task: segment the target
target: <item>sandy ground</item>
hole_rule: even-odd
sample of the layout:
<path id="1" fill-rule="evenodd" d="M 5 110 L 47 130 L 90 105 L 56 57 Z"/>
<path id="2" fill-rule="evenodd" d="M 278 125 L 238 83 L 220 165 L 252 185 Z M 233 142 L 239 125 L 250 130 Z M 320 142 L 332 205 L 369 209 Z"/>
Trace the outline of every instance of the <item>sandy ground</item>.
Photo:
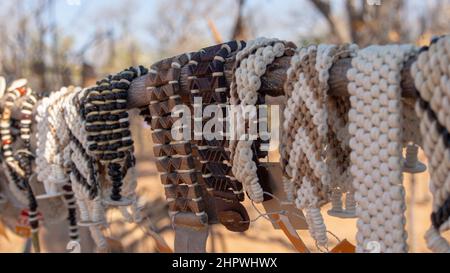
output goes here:
<path id="1" fill-rule="evenodd" d="M 262 218 L 252 224 L 250 230 L 244 233 L 231 233 L 221 226 L 212 226 L 207 250 L 210 252 L 296 252 L 281 231 L 273 229 L 272 224 Z M 406 214 L 410 248 L 411 252 L 428 252 L 423 236 L 430 224 L 431 202 L 431 197 L 428 190 L 428 174 L 417 175 L 415 184 L 413 188 L 409 176 L 405 176 L 405 183 L 407 194 L 408 210 Z M 165 227 L 165 231 L 161 234 L 172 248 L 174 236 L 170 228 L 169 220 L 166 216 L 163 198 L 163 191 L 154 165 L 150 159 L 146 160 L 138 160 L 139 184 L 139 192 L 144 202 L 150 204 L 147 208 L 150 212 L 159 206 L 159 214 L 154 223 L 159 228 Z M 142 229 L 134 225 L 122 222 L 117 212 L 109 212 L 108 217 L 113 223 L 107 233 L 117 244 L 117 249 L 129 252 L 155 252 L 155 247 L 153 240 L 144 234 Z M 356 223 L 354 219 L 346 220 L 330 217 L 325 212 L 330 208 L 327 206 L 323 208 L 327 228 L 341 240 L 346 239 L 355 244 Z M 11 231 L 7 231 L 8 239 L 0 237 L 0 252 L 22 252 L 24 247 L 24 240 L 14 235 Z M 299 234 L 312 252 L 319 252 L 307 231 L 302 230 Z M 247 201 L 246 206 L 252 219 L 256 218 L 258 214 Z M 334 237 L 330 235 L 330 249 L 338 242 Z"/>

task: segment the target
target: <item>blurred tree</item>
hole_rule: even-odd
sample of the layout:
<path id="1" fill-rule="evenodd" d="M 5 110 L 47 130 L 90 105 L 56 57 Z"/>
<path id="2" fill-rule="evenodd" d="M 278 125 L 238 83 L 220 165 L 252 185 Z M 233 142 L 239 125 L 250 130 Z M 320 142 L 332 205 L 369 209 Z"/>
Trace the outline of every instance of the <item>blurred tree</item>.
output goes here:
<path id="1" fill-rule="evenodd" d="M 150 30 L 152 34 L 156 39 L 160 55 L 164 56 L 171 55 L 181 52 L 186 52 L 195 50 L 207 46 L 217 40 L 217 36 L 224 37 L 230 37 L 226 40 L 240 39 L 247 40 L 250 36 L 250 31 L 244 11 L 247 0 L 223 1 L 221 2 L 215 1 L 183 0 L 164 1 L 158 5 L 157 10 L 158 15 L 150 25 Z M 211 21 L 216 28 L 218 22 L 222 23 L 225 18 L 231 27 L 228 31 L 231 34 L 217 32 L 217 29 L 211 29 Z M 230 18 L 228 14 L 236 14 Z M 224 10 L 231 11 L 224 14 Z"/>
<path id="2" fill-rule="evenodd" d="M 438 0 L 427 4 L 426 9 L 420 16 L 418 22 L 419 25 L 418 38 L 417 42 L 422 45 L 428 44 L 430 40 L 433 36 L 440 35 L 448 34 L 450 31 L 450 27 L 448 19 L 450 16 L 450 0 Z"/>
<path id="3" fill-rule="evenodd" d="M 315 7 L 324 17 L 328 23 L 332 39 L 342 42 L 355 42 L 362 46 L 366 46 L 370 44 L 402 43 L 415 42 L 419 42 L 417 37 L 426 37 L 428 43 L 432 35 L 447 33 L 450 31 L 450 27 L 448 23 L 448 17 L 450 13 L 449 0 L 439 1 L 430 1 L 426 2 L 425 9 L 420 11 L 408 9 L 407 2 L 411 3 L 410 1 L 398 0 L 385 1 L 381 0 L 378 6 L 377 1 L 357 0 L 350 0 L 344 1 L 345 12 L 340 17 L 335 14 L 330 0 L 310 0 Z M 340 31 L 337 27 L 339 19 L 346 22 L 347 27 L 344 31 Z M 414 11 L 419 15 L 411 14 L 409 11 Z M 414 31 L 415 28 L 419 30 Z"/>
<path id="4" fill-rule="evenodd" d="M 66 37 L 62 36 L 54 15 L 55 11 L 54 8 L 55 4 L 55 0 L 42 0 L 34 1 L 31 6 L 26 0 L 17 0 L 1 6 L 7 11 L 8 16 L 3 16 L 0 20 L 0 38 L 2 42 L 0 44 L 0 73 L 5 76 L 10 81 L 17 78 L 24 77 L 28 78 L 38 92 L 44 92 L 72 82 L 72 75 L 69 57 L 69 53 L 72 47 L 72 41 Z"/>
<path id="5" fill-rule="evenodd" d="M 405 24 L 401 24 L 405 17 L 401 15 L 404 11 L 404 0 L 382 1 L 380 5 L 376 5 L 376 2 L 371 3 L 365 0 L 351 0 L 345 1 L 346 17 L 348 28 L 346 34 L 339 31 L 336 27 L 336 20 L 342 20 L 342 18 L 335 18 L 330 1 L 318 0 L 310 0 L 320 13 L 324 16 L 328 23 L 332 34 L 339 42 L 354 42 L 362 46 L 366 46 L 372 43 L 376 43 L 383 44 L 393 42 L 402 42 L 408 39 Z M 350 41 L 344 37 L 350 37 Z"/>
<path id="6" fill-rule="evenodd" d="M 235 0 L 238 2 L 237 7 L 237 12 L 232 38 L 234 40 L 246 40 L 248 37 L 248 28 L 246 27 L 245 20 L 243 12 L 246 1 L 247 0 Z"/>

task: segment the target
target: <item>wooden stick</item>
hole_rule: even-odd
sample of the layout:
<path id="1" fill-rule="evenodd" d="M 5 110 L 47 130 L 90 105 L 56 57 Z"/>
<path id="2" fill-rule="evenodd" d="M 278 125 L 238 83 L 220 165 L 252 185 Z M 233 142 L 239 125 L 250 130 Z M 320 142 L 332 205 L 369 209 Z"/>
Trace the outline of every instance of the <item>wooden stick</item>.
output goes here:
<path id="1" fill-rule="evenodd" d="M 208 25 L 210 29 L 216 43 L 219 44 L 223 43 L 223 40 L 221 35 L 216 26 L 214 22 L 209 17 L 208 21 Z"/>
<path id="2" fill-rule="evenodd" d="M 267 95 L 276 97 L 285 95 L 283 88 L 286 77 L 286 72 L 290 66 L 290 57 L 283 57 L 278 59 L 268 67 L 266 74 L 262 78 L 262 87 L 259 91 Z M 351 58 L 346 58 L 338 61 L 331 69 L 329 82 L 330 88 L 329 95 L 336 96 L 348 96 L 347 87 L 348 83 L 346 75 L 347 71 L 351 68 Z M 129 109 L 144 107 L 150 103 L 150 99 L 149 92 L 146 91 L 146 83 L 147 75 L 133 81 L 129 93 Z M 416 89 L 414 86 L 414 80 L 409 73 L 412 65 L 417 57 L 413 57 L 406 63 L 404 68 L 401 73 L 402 77 L 401 88 L 402 86 L 402 97 L 416 98 Z M 225 77 L 229 85 L 232 81 L 234 62 L 234 57 L 227 60 L 225 67 Z M 187 74 L 187 70 L 185 66 L 182 70 L 180 82 L 183 92 L 189 92 Z"/>

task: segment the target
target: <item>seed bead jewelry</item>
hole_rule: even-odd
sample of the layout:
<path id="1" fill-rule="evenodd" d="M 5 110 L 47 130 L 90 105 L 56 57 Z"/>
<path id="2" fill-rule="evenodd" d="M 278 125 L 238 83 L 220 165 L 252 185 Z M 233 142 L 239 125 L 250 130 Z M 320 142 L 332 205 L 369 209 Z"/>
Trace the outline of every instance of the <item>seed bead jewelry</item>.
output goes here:
<path id="1" fill-rule="evenodd" d="M 313 45 L 298 50 L 296 55 L 291 59 L 291 66 L 288 71 L 285 91 L 287 100 L 284 115 L 284 132 L 280 149 L 282 165 L 284 169 L 284 182 L 288 197 L 294 199 L 298 208 L 306 210 L 306 217 L 311 234 L 319 245 L 326 247 L 328 241 L 326 228 L 319 208 L 329 201 L 330 189 L 342 186 L 339 179 L 342 174 L 339 169 L 332 168 L 337 159 L 337 152 L 333 151 L 334 147 L 341 145 L 334 132 L 346 130 L 342 120 L 332 128 L 328 119 L 328 110 L 334 111 L 329 105 L 331 100 L 327 95 L 329 88 L 328 83 L 330 67 L 340 58 L 351 56 L 356 49 L 356 46 Z M 332 140 L 336 146 L 328 145 Z"/>
<path id="2" fill-rule="evenodd" d="M 450 58 L 450 37 L 446 36 L 433 41 L 432 45 L 421 53 L 418 57 L 417 61 L 412 65 L 411 74 L 414 78 L 419 99 L 416 105 L 416 111 L 420 119 L 420 129 L 423 141 L 423 148 L 426 155 L 429 160 L 428 165 L 431 180 L 430 187 L 433 197 L 433 212 L 431 216 L 432 224 L 425 236 L 428 246 L 433 252 L 444 253 L 450 253 L 450 244 L 441 234 L 450 229 L 450 179 L 448 174 L 450 170 L 450 139 L 449 135 L 450 125 L 450 83 L 449 78 L 450 72 L 449 68 Z"/>
<path id="3" fill-rule="evenodd" d="M 330 69 L 339 59 L 353 57 L 355 56 L 359 46 L 354 44 L 348 45 L 345 44 L 341 46 L 332 46 L 320 45 L 318 51 L 323 53 L 318 56 L 316 66 L 319 76 L 320 89 L 322 93 L 326 98 L 326 105 L 323 106 L 327 112 L 328 128 L 327 143 L 323 144 L 322 148 L 326 147 L 326 160 L 328 171 L 331 176 L 330 187 L 331 185 L 331 198 L 332 207 L 328 214 L 340 218 L 356 218 L 356 202 L 354 199 L 354 190 L 350 173 L 350 156 L 351 150 L 349 146 L 349 142 L 350 136 L 348 132 L 348 112 L 350 108 L 350 102 L 348 97 L 342 97 L 326 96 L 329 89 L 328 81 L 330 76 Z M 345 210 L 342 205 L 342 198 L 344 193 L 346 195 L 345 202 Z"/>
<path id="4" fill-rule="evenodd" d="M 108 169 L 108 177 L 112 184 L 111 193 L 110 198 L 106 198 L 104 202 L 109 205 L 122 207 L 132 205 L 134 201 L 124 198 L 121 194 L 123 183 L 129 169 L 133 168 L 135 164 L 133 141 L 131 137 L 129 118 L 127 111 L 127 103 L 128 93 L 132 80 L 144 75 L 148 72 L 143 66 L 135 68 L 130 68 L 114 76 L 110 76 L 102 81 L 97 82 L 97 86 L 86 90 L 86 95 L 83 99 L 82 115 L 86 122 L 85 124 L 88 135 L 89 152 L 93 153 Z"/>
<path id="5" fill-rule="evenodd" d="M 20 137 L 25 140 L 25 150 L 18 150 L 15 157 L 12 146 L 14 141 L 11 130 L 12 116 L 12 112 L 16 102 L 23 97 L 32 97 L 32 90 L 27 87 L 27 80 L 18 80 L 11 85 L 6 94 L 4 107 L 0 122 L 2 142 L 3 165 L 12 193 L 24 204 L 28 204 L 28 220 L 31 230 L 31 232 L 36 251 L 39 251 L 39 245 L 38 234 L 39 230 L 38 205 L 34 194 L 30 184 L 30 179 L 32 172 L 32 162 L 30 156 L 32 156 L 29 151 L 29 137 L 30 131 L 26 130 L 29 122 L 21 123 Z M 22 115 L 27 114 L 21 117 L 26 119 L 31 119 L 31 110 L 33 106 L 29 104 L 26 99 L 25 106 L 21 110 Z"/>
<path id="6" fill-rule="evenodd" d="M 188 77 L 191 94 L 190 102 L 193 106 L 203 110 L 207 105 L 217 105 L 218 109 L 222 115 L 221 123 L 226 114 L 229 89 L 226 82 L 224 74 L 224 65 L 226 60 L 230 55 L 235 53 L 245 47 L 245 43 L 234 41 L 228 43 L 203 49 L 193 55 L 188 65 Z M 223 198 L 227 200 L 236 200 L 243 201 L 244 195 L 242 188 L 242 184 L 237 181 L 231 172 L 231 166 L 229 162 L 229 155 L 227 145 L 227 141 L 224 139 L 205 140 L 203 134 L 200 134 L 201 140 L 194 140 L 194 146 L 202 168 L 202 174 L 207 186 L 208 192 L 215 196 Z M 195 105 L 195 98 L 202 98 L 202 105 Z M 202 119 L 202 128 L 208 120 Z M 206 61 L 208 65 L 202 65 Z M 223 129 L 220 134 L 223 136 Z"/>
<path id="7" fill-rule="evenodd" d="M 90 232 L 99 252 L 106 252 L 108 248 L 108 244 L 103 232 L 106 227 L 105 209 L 102 203 L 101 193 L 100 179 L 96 161 L 92 156 L 88 154 L 88 135 L 86 131 L 80 109 L 81 109 L 80 101 L 86 97 L 86 89 L 83 90 L 77 89 L 63 99 L 65 123 L 69 130 L 68 136 L 70 140 L 69 144 L 64 150 L 64 164 L 70 177 L 72 189 L 80 212 L 80 219 L 78 226 L 89 228 Z"/>
<path id="8" fill-rule="evenodd" d="M 24 173 L 27 187 L 29 210 L 29 223 L 32 229 L 32 234 L 37 237 L 39 226 L 39 221 L 37 207 L 38 209 L 38 204 L 30 184 L 33 173 L 33 161 L 35 157 L 31 150 L 30 139 L 31 139 L 32 115 L 34 109 L 37 102 L 37 97 L 31 89 L 29 89 L 24 100 L 22 101 L 21 108 L 20 136 L 23 142 L 22 148 L 16 152 L 17 161 Z"/>
<path id="9" fill-rule="evenodd" d="M 274 62 L 275 59 L 283 56 L 292 54 L 293 45 L 276 39 L 259 38 L 248 43 L 247 47 L 238 53 L 236 57 L 236 61 L 231 89 L 231 104 L 237 107 L 237 122 L 245 121 L 245 126 L 237 126 L 237 138 L 230 143 L 230 155 L 233 165 L 232 170 L 234 175 L 243 185 L 251 200 L 257 203 L 264 202 L 264 193 L 259 181 L 257 172 L 258 158 L 264 157 L 268 153 L 262 153 L 260 148 L 261 142 L 256 141 L 260 135 L 253 135 L 247 134 L 246 129 L 251 128 L 266 128 L 263 123 L 267 124 L 269 121 L 262 119 L 258 120 L 258 114 L 252 113 L 246 118 L 246 107 L 264 104 L 264 99 L 262 95 L 258 93 L 261 86 L 261 78 L 265 73 L 268 65 Z"/>
<path id="10" fill-rule="evenodd" d="M 407 252 L 407 234 L 405 230 L 405 191 L 402 184 L 402 148 L 403 144 L 401 90 L 400 86 L 401 72 L 405 62 L 416 53 L 415 47 L 408 45 L 394 45 L 390 46 L 372 46 L 358 52 L 357 56 L 352 61 L 352 67 L 348 72 L 347 77 L 349 81 L 348 89 L 350 94 L 351 108 L 349 112 L 349 124 L 351 155 L 351 172 L 354 178 L 353 185 L 356 191 L 355 198 L 358 205 L 357 210 L 357 252 L 367 252 L 369 242 L 374 241 L 380 243 L 381 252 Z"/>
<path id="11" fill-rule="evenodd" d="M 148 111 L 143 111 L 142 113 L 150 123 L 154 145 L 154 153 L 157 158 L 157 168 L 161 175 L 161 180 L 164 187 L 171 217 L 173 217 L 180 212 L 191 212 L 196 214 L 202 223 L 208 223 L 208 217 L 206 211 L 205 201 L 207 197 L 206 188 L 203 183 L 200 171 L 196 169 L 195 162 L 190 141 L 185 139 L 175 140 L 172 133 L 178 134 L 184 128 L 177 128 L 175 123 L 181 119 L 177 115 L 178 113 L 173 113 L 174 107 L 182 104 L 180 77 L 182 67 L 189 63 L 192 54 L 188 53 L 161 61 L 153 65 L 150 69 L 147 84 L 151 99 Z"/>
<path id="12" fill-rule="evenodd" d="M 326 191 L 322 188 L 322 184 L 329 184 L 329 180 L 324 183 L 320 182 L 322 177 L 328 180 L 329 176 L 326 172 L 324 163 L 321 157 L 316 157 L 316 153 L 321 149 L 322 141 L 327 134 L 326 127 L 323 122 L 325 118 L 323 104 L 323 94 L 317 91 L 317 97 L 313 97 L 314 91 L 318 90 L 318 79 L 315 70 L 317 51 L 317 47 L 315 45 L 299 50 L 297 55 L 292 58 L 291 63 L 291 69 L 289 72 L 293 74 L 288 76 L 289 81 L 286 85 L 287 106 L 285 110 L 285 119 L 286 147 L 280 149 L 282 152 L 283 161 L 287 162 L 285 172 L 290 178 L 294 194 L 296 205 L 299 209 L 306 209 L 306 219 L 310 233 L 319 246 L 326 246 L 327 242 L 326 229 L 319 208 L 327 202 Z M 315 169 L 319 169 L 319 163 L 322 168 L 320 174 L 314 174 Z M 315 114 L 316 118 L 316 124 L 312 121 Z M 319 131 L 317 125 L 321 125 L 322 131 Z M 291 110 L 297 110 L 293 113 Z M 290 189 L 286 185 L 285 188 Z"/>
<path id="13" fill-rule="evenodd" d="M 248 216 L 244 207 L 240 204 L 244 199 L 244 192 L 242 184 L 235 178 L 231 170 L 229 147 L 229 141 L 224 130 L 228 124 L 226 117 L 228 113 L 229 97 L 230 90 L 225 77 L 225 63 L 227 59 L 233 56 L 245 47 L 245 42 L 237 41 L 233 41 L 205 48 L 193 54 L 187 66 L 188 76 L 188 83 L 190 91 L 190 104 L 194 113 L 199 110 L 203 113 L 206 107 L 216 106 L 213 117 L 203 117 L 198 120 L 195 114 L 193 118 L 194 130 L 194 139 L 191 143 L 196 160 L 201 168 L 203 181 L 210 195 L 221 200 L 225 205 L 218 204 L 216 198 L 216 213 L 221 223 L 229 230 L 237 232 L 243 232 L 249 228 Z M 212 139 L 203 132 L 208 130 L 214 135 Z M 198 125 L 205 129 L 197 132 Z M 201 100 L 201 104 L 197 101 Z"/>
<path id="14" fill-rule="evenodd" d="M 36 172 L 38 175 L 38 180 L 44 183 L 46 194 L 36 197 L 40 199 L 56 198 L 63 195 L 62 187 L 69 179 L 66 174 L 63 164 L 63 148 L 69 144 L 67 140 L 65 144 L 62 136 L 57 135 L 67 131 L 63 118 L 63 107 L 62 103 L 65 96 L 69 95 L 74 90 L 70 88 L 62 88 L 60 91 L 54 92 L 48 97 L 41 99 L 37 108 L 36 118 L 38 131 L 36 135 L 37 142 L 36 155 Z"/>
<path id="15" fill-rule="evenodd" d="M 65 150 L 69 145 L 70 140 L 69 135 L 69 130 L 64 119 L 64 107 L 65 97 L 79 89 L 72 87 L 64 88 L 39 101 L 35 117 L 38 130 L 36 134 L 37 145 L 36 152 L 36 170 L 38 181 L 44 183 L 46 194 L 35 197 L 39 200 L 40 199 L 56 198 L 63 196 L 68 211 L 69 235 L 70 240 L 79 241 L 79 236 L 76 215 L 76 201 L 72 189 L 68 167 L 64 163 Z"/>

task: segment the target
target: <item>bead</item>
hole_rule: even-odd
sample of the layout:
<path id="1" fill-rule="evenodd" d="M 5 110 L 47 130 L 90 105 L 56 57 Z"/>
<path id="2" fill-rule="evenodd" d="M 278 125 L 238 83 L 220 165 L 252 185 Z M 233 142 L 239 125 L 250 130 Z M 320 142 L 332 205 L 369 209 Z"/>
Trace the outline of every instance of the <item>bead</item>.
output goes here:
<path id="1" fill-rule="evenodd" d="M 6 139 L 2 141 L 2 145 L 5 146 L 3 145 L 8 145 L 12 144 L 12 143 L 11 139 Z"/>

